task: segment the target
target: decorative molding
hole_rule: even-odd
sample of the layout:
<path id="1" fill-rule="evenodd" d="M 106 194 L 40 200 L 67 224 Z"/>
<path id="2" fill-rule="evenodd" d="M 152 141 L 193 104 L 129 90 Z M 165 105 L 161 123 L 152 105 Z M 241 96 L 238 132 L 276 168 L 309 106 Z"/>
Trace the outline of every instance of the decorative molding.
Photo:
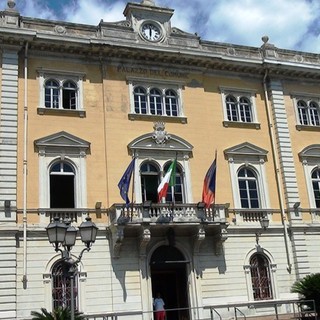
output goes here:
<path id="1" fill-rule="evenodd" d="M 39 152 L 44 150 L 46 152 L 57 152 L 61 155 L 61 150 L 78 150 L 79 155 L 84 150 L 87 155 L 90 151 L 90 144 L 89 142 L 63 131 L 57 133 L 35 140 L 34 143 L 36 150 Z M 73 155 L 76 151 L 71 151 Z"/>
<path id="2" fill-rule="evenodd" d="M 135 151 L 139 151 L 146 150 L 149 154 L 153 151 L 157 151 L 161 150 L 161 152 L 166 151 L 172 153 L 181 152 L 184 156 L 187 155 L 191 158 L 192 154 L 193 146 L 185 140 L 173 134 L 169 134 L 165 131 L 165 127 L 163 122 L 156 122 L 153 127 L 155 130 L 152 132 L 138 137 L 128 144 L 128 149 Z"/>
<path id="3" fill-rule="evenodd" d="M 43 276 L 43 283 L 49 283 L 47 284 L 51 283 L 51 273 L 44 273 Z"/>
<path id="4" fill-rule="evenodd" d="M 197 234 L 194 237 L 193 252 L 195 255 L 199 253 L 201 243 L 204 241 L 206 234 L 205 236 L 205 231 L 203 226 L 199 225 Z"/>
<path id="5" fill-rule="evenodd" d="M 250 122 L 231 121 L 229 121 L 225 120 L 224 122 L 223 120 L 223 125 L 224 127 L 241 128 L 254 129 L 258 130 L 261 129 L 261 125 L 260 123 Z"/>
<path id="6" fill-rule="evenodd" d="M 62 35 L 66 34 L 66 29 L 65 27 L 60 25 L 56 25 L 54 29 L 54 30 L 57 34 L 61 34 Z"/>
<path id="7" fill-rule="evenodd" d="M 149 243 L 151 239 L 150 225 L 143 225 L 142 233 L 140 239 L 140 258 L 144 258 L 146 255 L 146 250 L 147 246 Z"/>
<path id="8" fill-rule="evenodd" d="M 249 160 L 252 160 L 252 158 L 258 159 L 262 159 L 267 160 L 267 157 L 268 151 L 259 147 L 248 142 L 245 142 L 240 144 L 224 150 L 224 154 L 226 155 L 228 159 L 233 159 L 241 157 L 242 158 L 244 157 Z"/>
<path id="9" fill-rule="evenodd" d="M 124 225 L 116 225 L 118 226 L 113 225 L 113 226 L 108 228 L 108 238 L 110 241 L 110 243 L 112 251 L 112 257 L 116 259 L 120 257 L 121 248 L 123 243 L 124 237 Z"/>
<path id="10" fill-rule="evenodd" d="M 153 128 L 154 128 L 154 132 L 152 136 L 152 138 L 156 143 L 156 144 L 160 145 L 164 144 L 171 139 L 171 136 L 165 130 L 165 126 L 164 122 L 155 122 Z"/>
<path id="11" fill-rule="evenodd" d="M 37 113 L 40 115 L 45 115 L 64 116 L 71 116 L 75 117 L 84 118 L 86 117 L 86 111 L 82 110 L 77 110 L 59 109 L 48 108 L 42 107 L 38 107 L 37 109 Z"/>

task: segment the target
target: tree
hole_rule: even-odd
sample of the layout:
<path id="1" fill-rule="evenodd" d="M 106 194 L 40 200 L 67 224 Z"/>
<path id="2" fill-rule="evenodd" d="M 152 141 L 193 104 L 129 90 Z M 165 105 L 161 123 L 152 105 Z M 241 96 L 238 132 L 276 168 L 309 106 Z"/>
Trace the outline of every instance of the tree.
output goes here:
<path id="1" fill-rule="evenodd" d="M 41 308 L 41 312 L 33 311 L 31 311 L 32 320 L 70 320 L 71 318 L 71 309 L 67 308 L 58 307 L 50 313 L 45 308 Z M 85 318 L 82 314 L 77 311 L 75 311 L 75 320 L 84 320 Z"/>
<path id="2" fill-rule="evenodd" d="M 320 315 L 320 273 L 315 273 L 317 274 L 312 274 L 308 275 L 303 278 L 296 281 L 293 285 L 290 292 L 297 293 L 303 297 L 302 300 L 314 300 L 315 304 L 315 308 L 318 315 Z M 310 307 L 313 308 L 312 304 Z M 306 305 L 308 306 L 307 302 Z"/>

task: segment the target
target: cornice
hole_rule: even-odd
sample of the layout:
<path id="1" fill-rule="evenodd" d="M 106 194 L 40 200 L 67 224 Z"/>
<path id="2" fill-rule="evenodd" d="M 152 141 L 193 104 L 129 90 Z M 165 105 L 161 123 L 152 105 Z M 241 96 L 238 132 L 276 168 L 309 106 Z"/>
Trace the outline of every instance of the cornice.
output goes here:
<path id="1" fill-rule="evenodd" d="M 9 27 L 0 22 L 0 42 L 3 46 L 12 45 L 23 47 L 24 43 L 28 42 L 30 54 L 38 52 L 47 53 L 52 56 L 64 54 L 82 59 L 90 56 L 93 60 L 120 59 L 129 61 L 134 59 L 136 63 L 143 63 L 147 62 L 185 67 L 191 70 L 234 72 L 246 74 L 261 75 L 268 69 L 269 76 L 310 79 L 315 80 L 320 80 L 320 55 L 318 54 L 280 49 L 268 43 L 268 39 L 264 36 L 263 40 L 264 44 L 260 47 L 252 47 L 201 40 L 197 35 L 186 34 L 181 30 L 171 33 L 168 37 L 168 41 L 164 43 L 149 43 L 142 41 L 132 29 L 130 25 L 124 21 L 109 23 L 102 22 L 97 26 L 84 25 L 72 23 L 20 17 L 19 27 Z"/>

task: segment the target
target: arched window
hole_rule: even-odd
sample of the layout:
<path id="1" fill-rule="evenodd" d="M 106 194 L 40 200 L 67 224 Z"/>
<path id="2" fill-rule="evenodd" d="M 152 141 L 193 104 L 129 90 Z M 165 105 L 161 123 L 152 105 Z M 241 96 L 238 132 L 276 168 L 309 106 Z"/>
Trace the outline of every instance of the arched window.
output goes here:
<path id="1" fill-rule="evenodd" d="M 76 109 L 77 101 L 77 85 L 72 81 L 66 81 L 65 83 L 64 81 L 62 92 L 62 103 L 63 109 Z"/>
<path id="2" fill-rule="evenodd" d="M 300 100 L 297 103 L 297 105 L 299 117 L 300 124 L 304 125 L 308 125 L 308 118 L 307 109 L 307 105 L 304 101 Z"/>
<path id="3" fill-rule="evenodd" d="M 53 164 L 50 169 L 50 208 L 75 208 L 75 181 L 74 183 L 75 174 L 74 170 L 72 166 L 66 162 L 62 161 Z"/>
<path id="4" fill-rule="evenodd" d="M 320 208 L 320 169 L 317 169 L 313 170 L 311 175 L 313 190 L 314 195 L 314 199 L 316 206 L 316 208 Z"/>
<path id="5" fill-rule="evenodd" d="M 319 126 L 319 107 L 317 103 L 313 101 L 312 100 L 309 104 L 310 116 L 310 121 L 311 125 L 318 126 Z"/>
<path id="6" fill-rule="evenodd" d="M 273 299 L 272 287 L 271 286 L 270 265 L 268 259 L 262 254 L 256 253 L 251 257 L 250 262 L 251 277 L 253 294 L 254 300 L 264 300 Z"/>
<path id="7" fill-rule="evenodd" d="M 142 200 L 143 202 L 148 200 L 153 202 L 156 203 L 158 202 L 158 195 L 157 190 L 159 183 L 159 175 L 160 171 L 158 167 L 153 163 L 149 162 L 145 162 L 141 165 L 140 170 L 141 178 L 141 182 Z"/>
<path id="8" fill-rule="evenodd" d="M 246 97 L 236 97 L 232 95 L 227 95 L 226 98 L 226 105 L 227 117 L 228 121 L 247 122 L 251 122 L 253 121 L 252 108 L 250 100 Z"/>
<path id="9" fill-rule="evenodd" d="M 135 113 L 140 114 L 147 114 L 147 105 L 146 92 L 144 88 L 140 87 L 136 87 L 134 90 L 134 103 Z"/>
<path id="10" fill-rule="evenodd" d="M 229 94 L 226 98 L 227 116 L 228 120 L 231 121 L 238 121 L 237 108 L 237 103 L 236 98 L 230 95 Z"/>
<path id="11" fill-rule="evenodd" d="M 153 115 L 162 115 L 162 100 L 161 91 L 155 88 L 154 88 L 150 90 L 150 113 Z"/>
<path id="12" fill-rule="evenodd" d="M 51 79 L 50 79 L 45 82 L 45 107 L 48 108 L 59 108 L 59 97 L 60 89 L 59 82 L 55 80 Z"/>
<path id="13" fill-rule="evenodd" d="M 245 97 L 240 97 L 239 102 L 239 108 L 240 118 L 242 122 L 252 122 L 252 113 L 251 104 L 249 99 Z"/>
<path id="14" fill-rule="evenodd" d="M 131 113 L 138 115 L 148 115 L 166 117 L 183 117 L 182 106 L 180 105 L 181 99 L 181 90 L 179 90 L 180 86 L 176 85 L 168 84 L 167 86 L 165 82 L 158 83 L 156 82 L 151 84 L 141 83 L 137 81 L 129 81 L 129 85 L 131 106 Z"/>
<path id="15" fill-rule="evenodd" d="M 71 285 L 70 276 L 68 273 L 68 267 L 63 260 L 58 260 L 54 265 L 52 269 L 52 294 L 53 308 L 61 307 L 65 308 L 66 306 L 70 308 L 71 304 Z M 78 286 L 77 275 L 75 275 L 73 283 L 74 301 L 74 305 L 77 310 L 78 308 Z"/>
<path id="16" fill-rule="evenodd" d="M 183 203 L 184 201 L 184 192 L 183 175 L 182 170 L 179 164 L 177 164 L 176 168 L 175 181 L 175 185 L 172 187 L 169 186 L 167 193 L 166 200 L 166 202 Z M 168 163 L 164 166 L 164 172 L 167 172 L 171 163 L 172 162 Z M 174 191 L 173 196 L 172 195 L 172 190 Z"/>
<path id="17" fill-rule="evenodd" d="M 178 111 L 178 107 L 177 94 L 172 90 L 166 90 L 165 95 L 165 105 L 166 115 L 169 116 L 178 116 L 179 112 Z"/>
<path id="18" fill-rule="evenodd" d="M 39 102 L 38 113 L 42 115 L 45 114 L 51 114 L 66 110 L 72 110 L 72 112 L 66 112 L 70 115 L 83 117 L 85 113 L 83 102 L 83 80 L 84 74 L 77 72 L 73 72 L 67 75 L 65 72 L 61 73 L 42 69 L 39 73 L 40 96 Z M 65 115 L 65 112 L 61 113 Z"/>
<path id="19" fill-rule="evenodd" d="M 314 101 L 309 101 L 309 102 L 302 100 L 298 100 L 297 103 L 297 107 L 300 125 L 305 125 L 318 126 L 320 125 L 319 114 L 319 105 Z"/>
<path id="20" fill-rule="evenodd" d="M 260 203 L 258 189 L 257 178 L 255 173 L 252 169 L 245 167 L 246 168 L 241 168 L 238 173 L 238 182 L 240 197 L 241 207 L 244 208 L 260 208 Z"/>

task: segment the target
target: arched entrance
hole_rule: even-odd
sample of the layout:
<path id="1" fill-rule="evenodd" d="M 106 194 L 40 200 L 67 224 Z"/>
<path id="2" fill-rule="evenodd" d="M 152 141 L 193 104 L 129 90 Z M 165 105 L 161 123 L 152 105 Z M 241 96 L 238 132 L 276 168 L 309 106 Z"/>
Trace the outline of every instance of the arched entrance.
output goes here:
<path id="1" fill-rule="evenodd" d="M 156 249 L 152 255 L 150 263 L 152 286 L 152 293 L 153 297 L 156 297 L 157 293 L 160 293 L 165 303 L 165 307 L 167 311 L 167 320 L 190 320 L 189 311 L 189 301 L 187 269 L 187 264 L 188 262 L 180 251 L 176 248 L 172 246 L 165 246 L 165 245 Z M 173 309 L 171 311 L 167 309 Z"/>

